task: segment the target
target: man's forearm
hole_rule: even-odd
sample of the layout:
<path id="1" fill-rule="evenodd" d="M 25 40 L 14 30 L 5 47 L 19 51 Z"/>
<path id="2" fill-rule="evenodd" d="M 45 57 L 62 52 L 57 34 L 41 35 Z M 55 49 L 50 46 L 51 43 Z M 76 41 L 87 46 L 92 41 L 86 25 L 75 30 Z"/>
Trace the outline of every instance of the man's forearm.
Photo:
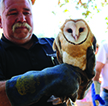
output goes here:
<path id="1" fill-rule="evenodd" d="M 5 85 L 6 81 L 0 81 L 0 106 L 11 106 L 10 102 L 6 94 L 5 87 Z"/>
<path id="2" fill-rule="evenodd" d="M 96 71 L 96 74 L 94 78 L 93 79 L 94 81 L 98 81 L 99 83 L 100 73 L 99 71 Z"/>

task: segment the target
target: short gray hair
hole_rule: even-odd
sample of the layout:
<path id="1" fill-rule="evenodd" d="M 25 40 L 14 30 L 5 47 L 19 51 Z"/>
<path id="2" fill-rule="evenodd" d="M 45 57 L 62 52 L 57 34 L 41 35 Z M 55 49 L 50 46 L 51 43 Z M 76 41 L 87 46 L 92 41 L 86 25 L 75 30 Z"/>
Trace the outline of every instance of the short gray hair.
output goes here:
<path id="1" fill-rule="evenodd" d="M 4 0 L 0 0 L 0 14 L 1 16 L 4 8 Z M 30 0 L 28 0 L 31 6 L 32 6 L 32 1 Z"/>

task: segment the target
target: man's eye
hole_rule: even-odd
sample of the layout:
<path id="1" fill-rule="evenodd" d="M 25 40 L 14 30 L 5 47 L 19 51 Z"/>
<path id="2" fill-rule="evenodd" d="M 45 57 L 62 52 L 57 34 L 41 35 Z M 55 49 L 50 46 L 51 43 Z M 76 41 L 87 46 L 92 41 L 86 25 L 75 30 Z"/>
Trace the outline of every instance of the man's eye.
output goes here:
<path id="1" fill-rule="evenodd" d="M 9 13 L 9 15 L 17 15 L 17 12 L 12 12 L 14 13 Z"/>
<path id="2" fill-rule="evenodd" d="M 22 14 L 27 15 L 29 14 L 29 12 L 25 12 Z"/>

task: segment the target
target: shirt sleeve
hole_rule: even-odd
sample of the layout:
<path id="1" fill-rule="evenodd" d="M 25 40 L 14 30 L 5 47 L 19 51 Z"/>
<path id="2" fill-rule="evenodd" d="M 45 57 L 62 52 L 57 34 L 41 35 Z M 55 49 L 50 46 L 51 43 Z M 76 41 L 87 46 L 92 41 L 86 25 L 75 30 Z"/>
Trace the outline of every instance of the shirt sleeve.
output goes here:
<path id="1" fill-rule="evenodd" d="M 104 44 L 101 44 L 98 51 L 96 58 L 96 61 L 100 62 L 104 64 L 106 63 L 106 53 L 105 49 Z"/>

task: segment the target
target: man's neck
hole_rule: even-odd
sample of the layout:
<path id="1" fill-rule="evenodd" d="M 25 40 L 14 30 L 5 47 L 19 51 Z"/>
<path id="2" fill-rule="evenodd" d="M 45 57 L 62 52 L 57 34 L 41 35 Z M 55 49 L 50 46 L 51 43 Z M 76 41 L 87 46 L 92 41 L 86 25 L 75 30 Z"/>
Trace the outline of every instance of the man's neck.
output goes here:
<path id="1" fill-rule="evenodd" d="M 28 49 L 31 49 L 29 48 L 33 45 L 34 41 L 32 38 L 31 40 L 23 44 L 18 44 L 18 46 Z"/>

